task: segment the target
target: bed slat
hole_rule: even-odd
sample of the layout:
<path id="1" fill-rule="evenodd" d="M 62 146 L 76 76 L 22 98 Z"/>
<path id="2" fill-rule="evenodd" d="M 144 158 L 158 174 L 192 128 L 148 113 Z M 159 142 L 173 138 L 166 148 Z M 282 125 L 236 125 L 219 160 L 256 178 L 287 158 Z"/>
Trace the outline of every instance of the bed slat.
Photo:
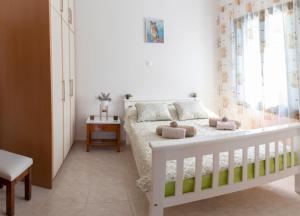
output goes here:
<path id="1" fill-rule="evenodd" d="M 270 143 L 266 143 L 268 144 L 265 144 L 265 174 L 267 177 L 270 173 Z"/>
<path id="2" fill-rule="evenodd" d="M 243 179 L 242 177 L 243 182 L 246 182 L 248 177 L 248 147 L 244 147 L 243 150 L 242 156 L 243 162 L 243 169 L 242 174 L 243 172 Z"/>
<path id="3" fill-rule="evenodd" d="M 287 140 L 284 140 L 283 143 L 283 164 L 284 166 L 283 167 L 285 171 L 287 168 Z"/>
<path id="4" fill-rule="evenodd" d="M 202 165 L 203 155 L 201 154 L 197 154 L 196 157 L 196 161 L 195 178 L 195 187 L 194 191 L 197 192 L 201 191 L 202 189 Z"/>
<path id="5" fill-rule="evenodd" d="M 255 178 L 258 178 L 259 176 L 259 172 L 260 168 L 259 164 L 260 165 L 259 150 L 260 145 L 258 144 L 259 145 L 255 145 Z"/>
<path id="6" fill-rule="evenodd" d="M 177 169 L 176 174 L 176 196 L 179 196 L 183 194 L 182 187 L 183 189 L 183 180 L 184 164 L 184 160 L 185 159 L 181 158 L 177 160 L 177 164 L 176 169 Z"/>
<path id="7" fill-rule="evenodd" d="M 229 153 L 229 166 L 228 179 L 229 185 L 232 185 L 234 182 L 234 152 L 235 152 L 234 150 L 230 150 Z"/>
<path id="8" fill-rule="evenodd" d="M 219 151 L 218 153 L 214 153 L 213 156 L 213 187 L 214 189 L 218 187 L 219 183 Z"/>
<path id="9" fill-rule="evenodd" d="M 291 140 L 291 167 L 294 167 L 295 161 L 295 155 L 294 148 L 295 150 L 294 143 L 295 145 L 294 141 L 294 137 L 292 137 Z"/>
<path id="10" fill-rule="evenodd" d="M 279 144 L 277 140 L 275 143 L 275 171 L 276 173 L 279 172 L 279 152 L 278 147 L 279 149 Z"/>

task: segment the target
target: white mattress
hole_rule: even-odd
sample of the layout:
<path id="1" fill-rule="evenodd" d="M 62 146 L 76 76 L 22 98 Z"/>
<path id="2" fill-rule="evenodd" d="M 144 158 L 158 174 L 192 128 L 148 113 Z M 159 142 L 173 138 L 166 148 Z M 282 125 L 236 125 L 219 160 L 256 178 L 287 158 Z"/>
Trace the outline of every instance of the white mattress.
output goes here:
<path id="1" fill-rule="evenodd" d="M 125 121 L 125 129 L 130 139 L 131 147 L 140 177 L 137 181 L 137 185 L 142 191 L 147 192 L 151 189 L 151 175 L 152 153 L 148 142 L 152 141 L 165 140 L 163 137 L 157 136 L 155 132 L 158 125 L 168 125 L 170 121 L 165 121 L 147 122 L 137 123 L 136 118 L 136 114 L 133 110 L 126 114 Z M 239 133 L 242 131 L 220 131 L 208 126 L 208 119 L 200 119 L 198 120 L 192 120 L 179 122 L 179 124 L 189 125 L 194 126 L 197 130 L 197 136 L 211 136 L 232 133 Z M 194 177 L 195 169 L 195 158 L 189 158 L 184 160 L 184 177 L 185 179 Z M 166 169 L 166 182 L 174 181 L 176 177 L 176 161 L 168 161 Z M 203 175 L 212 173 L 213 169 L 213 155 L 205 155 L 203 158 L 203 166 L 202 171 Z M 220 170 L 228 169 L 228 151 L 220 154 Z M 235 167 L 242 166 L 242 150 L 237 150 L 235 153 Z M 255 148 L 249 148 L 248 153 L 248 162 L 252 164 L 255 160 Z M 260 156 L 260 160 L 265 160 L 265 146 L 261 145 L 259 150 Z M 275 157 L 275 146 L 271 144 L 270 147 L 270 156 Z M 279 153 L 283 154 L 283 146 L 279 144 Z"/>

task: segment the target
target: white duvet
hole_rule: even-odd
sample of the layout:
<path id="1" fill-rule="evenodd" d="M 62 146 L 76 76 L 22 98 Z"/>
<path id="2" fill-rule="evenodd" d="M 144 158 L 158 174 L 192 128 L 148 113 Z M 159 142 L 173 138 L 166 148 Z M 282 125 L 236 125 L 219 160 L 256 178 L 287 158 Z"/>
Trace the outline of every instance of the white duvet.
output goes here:
<path id="1" fill-rule="evenodd" d="M 155 132 L 158 125 L 167 125 L 171 122 L 167 121 L 145 122 L 137 123 L 136 111 L 132 110 L 126 113 L 125 122 L 125 129 L 130 139 L 131 147 L 140 177 L 137 181 L 137 185 L 142 191 L 147 192 L 151 189 L 151 175 L 152 153 L 148 142 L 152 141 L 165 140 L 163 137 L 157 136 Z M 197 136 L 211 136 L 232 133 L 240 133 L 240 131 L 220 131 L 208 126 L 208 119 L 200 119 L 198 120 L 191 120 L 179 122 L 181 124 L 194 126 L 197 130 Z M 184 177 L 185 179 L 194 177 L 195 171 L 195 158 L 189 158 L 184 160 Z M 202 174 L 204 175 L 212 173 L 213 167 L 213 155 L 203 155 Z M 168 161 L 166 169 L 166 182 L 174 181 L 176 177 L 176 161 Z M 220 153 L 220 170 L 224 170 L 228 169 L 228 152 Z M 242 150 L 236 150 L 234 159 L 235 167 L 242 166 Z M 248 163 L 253 163 L 255 160 L 255 148 L 249 148 L 248 153 Z M 265 146 L 261 144 L 259 152 L 260 160 L 265 160 Z M 270 147 L 270 156 L 275 157 L 275 146 L 271 144 Z M 279 144 L 279 153 L 283 154 L 283 146 Z"/>

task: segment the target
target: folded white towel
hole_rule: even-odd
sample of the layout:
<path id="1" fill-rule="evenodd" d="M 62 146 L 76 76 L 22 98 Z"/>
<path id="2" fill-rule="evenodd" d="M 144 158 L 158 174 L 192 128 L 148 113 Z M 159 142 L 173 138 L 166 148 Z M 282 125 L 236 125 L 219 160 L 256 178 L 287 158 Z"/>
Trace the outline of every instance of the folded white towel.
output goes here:
<path id="1" fill-rule="evenodd" d="M 237 129 L 237 125 L 236 124 L 234 121 L 229 121 L 225 122 L 223 121 L 219 121 L 218 120 L 216 129 L 219 130 L 235 130 Z"/>
<path id="2" fill-rule="evenodd" d="M 186 133 L 186 129 L 182 128 L 163 127 L 162 130 L 162 137 L 166 138 L 175 139 L 181 139 L 185 138 Z"/>

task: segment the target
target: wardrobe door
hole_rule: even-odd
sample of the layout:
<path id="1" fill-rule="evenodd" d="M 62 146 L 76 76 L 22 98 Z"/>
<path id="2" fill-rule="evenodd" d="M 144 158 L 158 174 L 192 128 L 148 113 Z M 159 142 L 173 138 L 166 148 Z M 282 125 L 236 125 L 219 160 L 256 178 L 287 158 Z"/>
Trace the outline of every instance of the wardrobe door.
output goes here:
<path id="1" fill-rule="evenodd" d="M 51 70 L 52 86 L 52 131 L 53 137 L 52 141 L 53 147 L 53 166 L 52 175 L 54 178 L 57 173 L 63 162 L 64 157 L 63 152 L 64 151 L 63 146 L 64 139 L 63 138 L 63 100 L 63 90 L 62 86 L 63 82 L 62 63 L 62 41 L 61 34 L 62 36 L 61 27 L 61 15 L 51 6 L 51 27 L 50 25 L 51 31 L 51 66 L 52 72 Z"/>
<path id="2" fill-rule="evenodd" d="M 63 0 L 51 0 L 51 5 L 54 9 L 55 10 L 58 12 L 62 12 L 63 8 Z"/>
<path id="3" fill-rule="evenodd" d="M 70 54 L 69 37 L 69 28 L 68 24 L 64 21 L 62 22 L 63 48 L 63 76 L 64 98 L 63 96 L 64 102 L 64 153 L 64 157 L 66 158 L 71 146 L 71 135 L 70 124 L 71 120 L 70 111 L 70 87 L 69 83 L 70 79 L 70 59 L 69 52 Z"/>
<path id="4" fill-rule="evenodd" d="M 61 0 L 62 2 L 62 17 L 65 22 L 68 23 L 68 19 L 69 7 L 69 0 Z"/>
<path id="5" fill-rule="evenodd" d="M 75 31 L 75 24 L 74 20 L 75 21 L 74 19 L 75 15 L 74 17 L 75 9 L 75 0 L 69 0 L 69 7 L 68 16 L 68 20 L 70 27 L 73 32 Z"/>
<path id="6" fill-rule="evenodd" d="M 71 130 L 71 146 L 74 142 L 75 136 L 75 41 L 74 34 L 71 30 L 70 33 L 70 38 L 69 36 L 70 42 L 70 80 L 69 85 L 70 83 L 70 115 L 71 120 L 70 124 Z"/>

